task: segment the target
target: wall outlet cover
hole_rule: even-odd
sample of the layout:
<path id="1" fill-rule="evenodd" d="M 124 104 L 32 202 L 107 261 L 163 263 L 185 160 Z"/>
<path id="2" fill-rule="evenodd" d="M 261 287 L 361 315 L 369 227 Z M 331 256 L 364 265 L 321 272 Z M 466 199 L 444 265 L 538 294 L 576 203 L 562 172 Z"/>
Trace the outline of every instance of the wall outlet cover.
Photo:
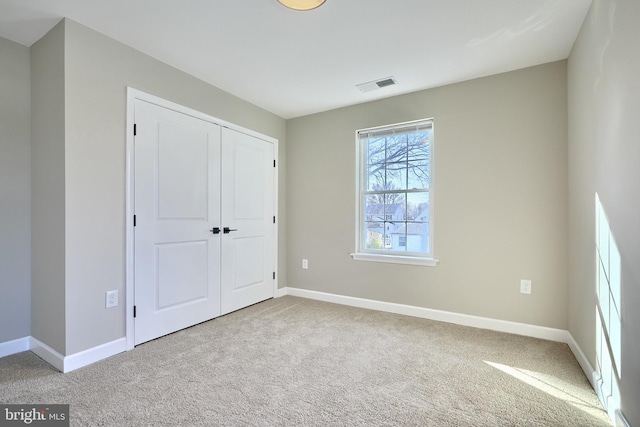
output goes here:
<path id="1" fill-rule="evenodd" d="M 106 293 L 105 308 L 109 308 L 118 306 L 118 292 L 117 290 L 107 291 Z"/>

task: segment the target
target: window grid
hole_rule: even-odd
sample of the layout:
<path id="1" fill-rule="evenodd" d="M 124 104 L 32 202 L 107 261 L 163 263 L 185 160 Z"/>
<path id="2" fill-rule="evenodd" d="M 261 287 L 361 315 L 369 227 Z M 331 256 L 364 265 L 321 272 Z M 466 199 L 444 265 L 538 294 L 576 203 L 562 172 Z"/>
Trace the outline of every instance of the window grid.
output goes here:
<path id="1" fill-rule="evenodd" d="M 431 200 L 430 196 L 431 180 L 433 124 L 431 119 L 417 122 L 395 125 L 383 128 L 364 130 L 358 132 L 360 180 L 359 189 L 360 196 L 358 252 L 365 252 L 428 258 L 432 256 Z"/>

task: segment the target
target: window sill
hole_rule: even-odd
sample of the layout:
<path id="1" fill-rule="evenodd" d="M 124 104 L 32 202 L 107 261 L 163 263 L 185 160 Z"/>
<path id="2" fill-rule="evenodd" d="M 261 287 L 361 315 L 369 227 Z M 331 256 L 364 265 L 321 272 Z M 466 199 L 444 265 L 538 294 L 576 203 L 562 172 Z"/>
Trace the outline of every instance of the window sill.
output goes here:
<path id="1" fill-rule="evenodd" d="M 351 256 L 355 261 L 365 261 L 387 263 L 402 264 L 422 266 L 436 266 L 438 262 L 438 259 L 393 255 L 388 255 L 364 253 L 352 253 Z"/>

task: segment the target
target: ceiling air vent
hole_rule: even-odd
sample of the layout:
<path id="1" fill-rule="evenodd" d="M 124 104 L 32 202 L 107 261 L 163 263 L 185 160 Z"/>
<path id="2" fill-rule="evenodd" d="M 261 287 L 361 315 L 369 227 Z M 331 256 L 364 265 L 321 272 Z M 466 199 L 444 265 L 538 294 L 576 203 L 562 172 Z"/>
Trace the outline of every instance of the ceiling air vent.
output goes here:
<path id="1" fill-rule="evenodd" d="M 387 77 L 375 81 L 359 84 L 355 86 L 362 92 L 367 92 L 390 86 L 397 84 L 396 80 L 392 77 Z"/>

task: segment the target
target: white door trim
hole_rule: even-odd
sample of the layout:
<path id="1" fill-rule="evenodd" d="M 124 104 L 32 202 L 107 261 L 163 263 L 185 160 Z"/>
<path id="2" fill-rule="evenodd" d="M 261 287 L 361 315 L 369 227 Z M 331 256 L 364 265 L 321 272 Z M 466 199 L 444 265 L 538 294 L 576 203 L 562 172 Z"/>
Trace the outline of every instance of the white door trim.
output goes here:
<path id="1" fill-rule="evenodd" d="M 133 169 L 134 155 L 134 137 L 133 130 L 135 121 L 134 112 L 134 106 L 135 100 L 141 100 L 213 123 L 263 140 L 274 144 L 274 160 L 278 158 L 278 140 L 276 139 L 214 117 L 196 110 L 169 101 L 127 86 L 126 141 L 126 189 L 125 212 L 125 304 L 126 311 L 125 318 L 126 350 L 134 349 L 135 342 L 133 309 L 134 305 L 134 232 L 133 226 L 134 204 L 134 190 L 135 186 Z M 278 288 L 278 258 L 277 254 L 278 240 L 278 220 L 274 228 L 275 237 L 274 242 L 274 269 L 276 276 L 274 282 L 273 295 L 276 296 Z M 278 171 L 276 162 L 276 172 L 274 178 L 274 215 L 278 218 Z"/>

